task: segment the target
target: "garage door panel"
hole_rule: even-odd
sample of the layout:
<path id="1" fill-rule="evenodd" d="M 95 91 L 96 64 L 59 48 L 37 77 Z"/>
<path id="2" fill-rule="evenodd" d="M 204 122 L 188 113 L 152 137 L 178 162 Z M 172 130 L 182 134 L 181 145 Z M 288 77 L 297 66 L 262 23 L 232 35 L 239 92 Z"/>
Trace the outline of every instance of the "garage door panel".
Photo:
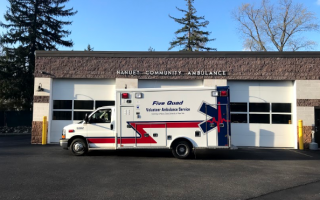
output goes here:
<path id="1" fill-rule="evenodd" d="M 201 80 L 158 80 L 152 79 L 154 80 L 139 80 L 138 83 L 138 87 L 141 88 L 167 88 L 184 87 L 202 87 L 203 85 L 203 81 Z"/>
<path id="2" fill-rule="evenodd" d="M 68 125 L 72 123 L 72 121 L 66 120 L 52 120 L 51 125 L 51 130 L 48 136 L 50 138 L 49 142 L 51 143 L 55 143 L 59 142 L 59 141 L 61 138 L 62 131 L 63 127 Z"/>
<path id="3" fill-rule="evenodd" d="M 257 147 L 258 145 L 258 138 L 254 136 L 250 135 L 251 136 L 247 135 L 232 135 L 231 140 L 231 144 L 237 146 L 246 146 Z"/>
<path id="4" fill-rule="evenodd" d="M 115 79 L 53 79 L 52 98 L 53 101 L 58 100 L 69 100 L 73 101 L 72 106 L 75 100 L 88 100 L 93 102 L 96 101 L 115 101 Z M 61 118 L 56 120 L 52 120 L 51 123 L 49 133 L 49 142 L 58 142 L 61 137 L 61 133 L 64 126 L 74 123 L 77 123 L 81 120 L 66 120 Z M 79 112 L 84 112 L 91 113 L 94 108 L 83 108 L 75 109 L 71 107 L 67 109 L 53 109 L 53 106 L 51 104 L 51 116 L 54 111 L 65 111 L 74 113 Z"/>
<path id="5" fill-rule="evenodd" d="M 271 118 L 272 114 L 284 114 L 293 116 L 293 110 L 289 113 L 278 113 L 271 110 L 268 112 L 242 112 L 242 114 L 266 114 L 270 116 L 270 123 L 266 124 L 262 123 L 231 123 L 231 140 L 233 145 L 240 146 L 272 147 L 294 147 L 296 135 L 295 130 L 292 124 L 272 124 Z M 268 103 L 271 107 L 271 103 L 290 103 L 293 105 L 294 94 L 293 89 L 293 81 L 228 81 L 228 86 L 230 86 L 230 92 L 231 102 L 246 102 L 249 107 L 249 103 L 257 103 L 261 102 Z M 237 114 L 231 110 L 231 113 Z"/>
<path id="6" fill-rule="evenodd" d="M 230 101 L 233 102 L 248 102 L 249 100 L 249 91 L 238 91 L 234 89 L 232 91 L 230 88 Z"/>
<path id="7" fill-rule="evenodd" d="M 246 124 L 242 125 L 236 124 L 232 124 L 231 127 L 232 134 L 231 139 L 233 145 L 240 146 L 244 146 L 267 147 L 294 147 L 293 142 L 292 131 L 292 126 L 289 125 L 272 127 L 272 125 L 252 125 Z"/>

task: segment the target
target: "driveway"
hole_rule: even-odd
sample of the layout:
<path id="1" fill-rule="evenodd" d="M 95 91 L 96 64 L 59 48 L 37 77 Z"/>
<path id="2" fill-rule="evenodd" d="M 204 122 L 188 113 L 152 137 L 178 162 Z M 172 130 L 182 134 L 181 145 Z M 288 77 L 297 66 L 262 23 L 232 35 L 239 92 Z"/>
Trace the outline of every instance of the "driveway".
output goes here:
<path id="1" fill-rule="evenodd" d="M 218 150 L 197 150 L 195 159 L 179 160 L 173 157 L 169 150 L 139 150 L 99 151 L 89 152 L 88 156 L 79 157 L 73 156 L 70 151 L 64 150 L 57 145 L 30 145 L 30 135 L 25 136 L 0 136 L 0 199 L 212 199 L 316 199 L 320 199 L 320 151 L 303 151 L 283 149 L 258 149 Z"/>

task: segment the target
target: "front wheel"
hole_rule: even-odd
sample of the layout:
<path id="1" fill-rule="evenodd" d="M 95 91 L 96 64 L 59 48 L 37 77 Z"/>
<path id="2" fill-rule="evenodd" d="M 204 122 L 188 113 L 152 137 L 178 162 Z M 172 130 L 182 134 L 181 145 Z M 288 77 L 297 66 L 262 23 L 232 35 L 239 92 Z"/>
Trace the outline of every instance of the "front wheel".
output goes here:
<path id="1" fill-rule="evenodd" d="M 77 138 L 73 140 L 71 144 L 70 148 L 73 154 L 77 156 L 81 156 L 85 154 L 87 151 L 88 150 L 86 142 L 82 139 L 81 138 Z"/>
<path id="2" fill-rule="evenodd" d="M 180 141 L 176 143 L 173 147 L 172 152 L 174 156 L 175 157 L 179 159 L 185 159 L 189 157 L 191 155 L 192 149 L 191 145 L 186 141 Z"/>

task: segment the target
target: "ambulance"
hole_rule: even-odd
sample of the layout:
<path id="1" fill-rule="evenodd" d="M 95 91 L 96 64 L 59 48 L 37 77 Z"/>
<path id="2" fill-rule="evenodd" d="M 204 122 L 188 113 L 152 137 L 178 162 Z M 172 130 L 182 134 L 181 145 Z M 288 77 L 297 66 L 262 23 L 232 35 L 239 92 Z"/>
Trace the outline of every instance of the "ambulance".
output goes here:
<path id="1" fill-rule="evenodd" d="M 126 89 L 116 90 L 116 97 L 115 106 L 100 107 L 90 114 L 86 115 L 83 121 L 77 124 L 71 124 L 63 128 L 60 144 L 64 149 L 70 149 L 73 154 L 78 156 L 83 155 L 92 150 L 140 149 L 171 149 L 173 154 L 177 158 L 182 159 L 190 157 L 195 149 L 207 149 L 231 148 L 230 119 L 230 107 L 229 86 L 218 86 L 216 87 L 183 88 L 137 89 Z"/>

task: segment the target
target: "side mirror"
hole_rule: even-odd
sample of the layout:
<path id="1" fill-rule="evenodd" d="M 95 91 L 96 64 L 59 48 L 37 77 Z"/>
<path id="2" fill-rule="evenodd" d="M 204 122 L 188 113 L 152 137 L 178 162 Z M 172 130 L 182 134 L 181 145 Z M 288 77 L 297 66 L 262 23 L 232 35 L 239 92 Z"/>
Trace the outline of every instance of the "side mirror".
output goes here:
<path id="1" fill-rule="evenodd" d="M 86 112 L 84 121 L 87 123 L 88 121 L 88 114 Z"/>
<path id="2" fill-rule="evenodd" d="M 113 130 L 113 124 L 110 125 L 110 130 Z"/>

